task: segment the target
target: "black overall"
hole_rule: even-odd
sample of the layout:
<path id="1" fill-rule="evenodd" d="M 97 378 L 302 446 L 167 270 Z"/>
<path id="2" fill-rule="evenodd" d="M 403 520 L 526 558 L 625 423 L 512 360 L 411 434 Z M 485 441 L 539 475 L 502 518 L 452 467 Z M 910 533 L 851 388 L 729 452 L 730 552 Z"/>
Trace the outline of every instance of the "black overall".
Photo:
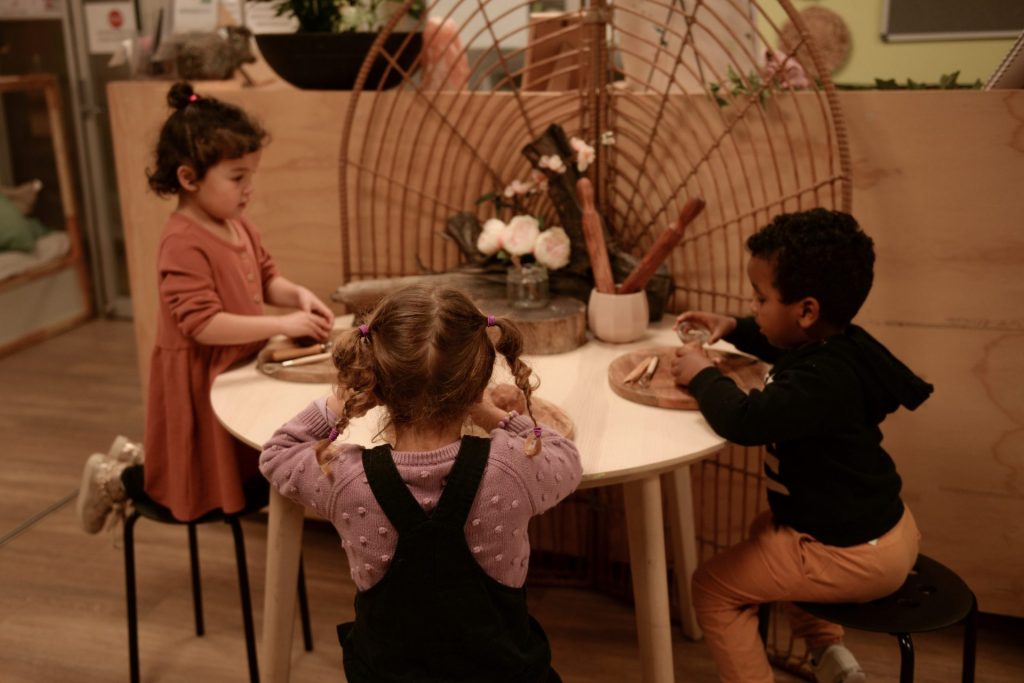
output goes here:
<path id="1" fill-rule="evenodd" d="M 477 563 L 467 545 L 463 530 L 489 456 L 490 440 L 465 436 L 438 504 L 430 515 L 424 512 L 402 480 L 387 445 L 363 451 L 363 466 L 373 494 L 399 535 L 395 554 L 385 576 L 370 589 L 356 593 L 355 620 L 338 626 L 346 676 L 350 683 L 542 683 L 560 680 L 550 667 L 551 654 L 548 641 L 539 624 L 527 612 L 525 589 L 504 586 L 489 576 Z"/>

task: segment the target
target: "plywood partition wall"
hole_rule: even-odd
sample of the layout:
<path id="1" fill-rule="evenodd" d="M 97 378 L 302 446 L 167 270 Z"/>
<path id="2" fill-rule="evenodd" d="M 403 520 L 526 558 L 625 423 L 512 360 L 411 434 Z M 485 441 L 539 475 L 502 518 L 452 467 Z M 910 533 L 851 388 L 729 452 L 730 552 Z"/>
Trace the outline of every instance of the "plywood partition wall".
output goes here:
<path id="1" fill-rule="evenodd" d="M 885 424 L 886 444 L 905 479 L 905 495 L 924 533 L 923 550 L 958 571 L 976 589 L 982 610 L 1024 617 L 1024 391 L 1024 240 L 1020 229 L 1024 208 L 1024 96 L 1022 92 L 863 92 L 838 94 L 849 136 L 856 216 L 875 239 L 878 257 L 874 290 L 858 320 L 937 387 L 935 395 L 917 412 L 896 414 Z M 326 296 L 344 279 L 339 232 L 338 159 L 342 119 L 350 103 L 351 93 L 300 91 L 285 86 L 219 91 L 200 83 L 198 89 L 239 104 L 264 121 L 274 137 L 264 156 L 250 213 L 284 274 Z M 166 110 L 166 83 L 112 83 L 110 104 L 142 377 L 146 377 L 155 320 L 155 253 L 159 229 L 173 205 L 148 193 L 143 172 Z M 718 166 L 728 175 L 743 162 L 752 186 L 720 186 L 716 202 L 693 227 L 692 240 L 671 256 L 678 287 L 675 308 L 702 307 L 741 313 L 746 309 L 742 245 L 716 260 L 721 271 L 702 270 L 707 249 L 716 249 L 714 226 L 731 234 L 730 242 L 765 220 L 774 206 L 752 215 L 743 211 L 744 204 L 759 198 L 763 153 L 728 157 L 725 149 Z M 710 482 L 729 487 L 726 469 L 716 473 L 701 467 L 697 495 L 705 554 L 737 538 L 759 492 L 750 492 L 745 512 L 705 509 L 718 494 Z M 447 258 L 449 246 L 437 236 L 440 225 L 410 248 L 381 257 L 370 249 L 354 253 L 354 268 L 370 257 L 405 269 L 416 253 Z M 810 201 L 831 188 L 804 182 L 810 169 L 777 173 Z M 398 231 L 410 218 L 396 213 L 392 201 L 372 208 Z M 827 138 L 788 118 L 791 132 L 819 145 Z M 465 171 L 453 167 L 432 182 L 458 184 Z M 750 125 L 751 151 L 779 141 L 757 138 L 757 126 Z M 558 106 L 548 93 L 530 93 L 542 98 L 530 106 Z M 462 204 L 451 201 L 433 211 L 439 219 Z M 778 210 L 796 208 L 796 198 L 777 204 Z M 785 117 L 784 103 L 764 115 Z M 514 166 L 518 149 L 509 149 L 503 155 Z M 360 189 L 376 197 L 381 184 Z M 652 237 L 643 234 L 636 247 L 641 250 Z M 421 160 L 406 155 L 411 172 Z M 660 217 L 643 217 L 656 230 Z M 466 188 L 464 196 L 475 199 L 476 188 Z M 621 153 L 626 154 L 632 144 L 624 138 Z M 678 107 L 703 107 L 690 100 Z M 501 136 L 498 126 L 486 134 Z"/>

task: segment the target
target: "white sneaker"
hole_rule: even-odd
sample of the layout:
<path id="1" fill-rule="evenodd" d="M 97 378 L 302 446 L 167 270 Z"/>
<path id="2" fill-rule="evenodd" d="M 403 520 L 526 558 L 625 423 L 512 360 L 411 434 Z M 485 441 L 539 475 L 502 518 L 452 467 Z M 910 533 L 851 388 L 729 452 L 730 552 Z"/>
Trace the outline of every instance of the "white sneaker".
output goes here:
<path id="1" fill-rule="evenodd" d="M 126 497 L 118 482 L 111 483 L 112 479 L 119 477 L 121 472 L 126 467 L 125 463 L 112 462 L 103 454 L 95 453 L 88 458 L 84 467 L 76 506 L 76 510 L 82 527 L 87 533 L 94 534 L 102 530 L 110 513 L 116 507 L 122 508 Z M 120 495 L 112 494 L 111 489 L 120 490 Z"/>
<path id="2" fill-rule="evenodd" d="M 823 652 L 820 659 L 815 664 L 814 674 L 818 683 L 865 683 L 867 677 L 850 650 L 841 644 L 833 644 Z"/>
<path id="3" fill-rule="evenodd" d="M 133 466 L 144 463 L 144 454 L 142 444 L 132 441 L 127 437 L 122 435 L 118 435 L 111 444 L 106 457 L 113 462 L 123 462 Z"/>

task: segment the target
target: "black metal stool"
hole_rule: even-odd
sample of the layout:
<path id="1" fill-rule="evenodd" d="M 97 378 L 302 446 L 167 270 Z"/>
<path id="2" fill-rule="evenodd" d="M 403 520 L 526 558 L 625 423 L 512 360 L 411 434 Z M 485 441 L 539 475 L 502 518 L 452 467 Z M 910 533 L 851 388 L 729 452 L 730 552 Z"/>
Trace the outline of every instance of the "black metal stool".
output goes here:
<path id="1" fill-rule="evenodd" d="M 977 614 L 976 597 L 967 585 L 956 573 L 927 556 L 919 555 L 913 569 L 902 587 L 889 596 L 867 603 L 796 603 L 798 607 L 817 617 L 849 628 L 894 635 L 898 639 L 901 654 L 900 683 L 910 683 L 914 676 L 914 650 L 910 634 L 940 630 L 964 621 L 964 635 L 962 677 L 963 683 L 974 682 Z"/>
<path id="2" fill-rule="evenodd" d="M 124 546 L 128 624 L 130 671 L 130 683 L 140 683 L 138 645 L 135 569 L 134 558 L 133 527 L 140 516 L 162 523 L 187 525 L 188 533 L 196 633 L 198 637 L 204 635 L 204 629 L 196 526 L 200 524 L 222 521 L 231 526 L 234 541 L 250 677 L 251 683 L 259 683 L 259 675 L 244 540 L 239 517 L 256 510 L 245 510 L 238 514 L 226 515 L 218 509 L 192 522 L 182 522 L 174 518 L 167 509 L 150 501 L 141 500 L 133 502 L 133 510 L 124 521 Z M 313 647 L 303 565 L 300 557 L 298 580 L 298 594 L 305 651 L 312 651 Z"/>

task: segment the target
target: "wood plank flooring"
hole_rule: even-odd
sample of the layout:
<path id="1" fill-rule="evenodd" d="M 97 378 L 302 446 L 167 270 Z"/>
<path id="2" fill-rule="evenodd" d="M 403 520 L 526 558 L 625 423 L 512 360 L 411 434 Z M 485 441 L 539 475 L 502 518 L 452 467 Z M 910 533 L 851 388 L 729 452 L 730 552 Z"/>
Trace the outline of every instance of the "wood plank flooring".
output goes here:
<path id="1" fill-rule="evenodd" d="M 82 464 L 90 452 L 105 451 L 117 432 L 139 439 L 144 423 L 130 323 L 97 320 L 0 361 L 0 661 L 2 683 L 56 683 L 128 680 L 123 555 L 112 534 L 88 535 L 79 529 L 70 495 L 77 490 Z M 136 528 L 142 680 L 147 683 L 220 683 L 248 681 L 231 537 L 226 525 L 207 525 L 199 530 L 207 634 L 199 639 L 193 632 L 185 529 L 141 521 Z M 549 633 L 557 667 L 567 683 L 639 681 L 634 615 L 629 606 L 593 591 L 531 586 L 531 610 Z M 334 532 L 323 523 L 307 521 L 304 548 L 316 650 L 305 654 L 296 625 L 292 682 L 344 681 L 333 625 L 350 617 L 354 589 Z M 988 683 L 1018 683 L 1024 679 L 1024 622 L 987 615 L 980 623 L 977 680 Z M 916 636 L 918 683 L 959 681 L 960 631 L 956 629 Z M 893 637 L 850 632 L 848 642 L 874 681 L 896 681 L 899 655 Z M 257 633 L 262 610 L 266 520 L 257 516 L 244 522 Z M 711 682 L 717 680 L 706 647 L 677 635 L 673 639 L 677 681 Z M 780 683 L 797 680 L 779 672 Z"/>

